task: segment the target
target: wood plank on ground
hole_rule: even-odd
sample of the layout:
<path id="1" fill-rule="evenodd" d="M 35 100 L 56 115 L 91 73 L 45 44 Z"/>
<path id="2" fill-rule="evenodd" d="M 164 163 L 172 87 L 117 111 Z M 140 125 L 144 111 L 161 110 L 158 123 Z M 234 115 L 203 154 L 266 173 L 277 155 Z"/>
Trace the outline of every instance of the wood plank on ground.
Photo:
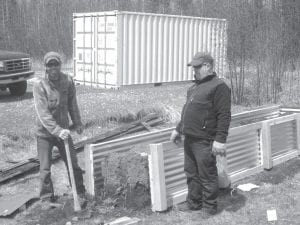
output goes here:
<path id="1" fill-rule="evenodd" d="M 0 200 L 0 216 L 9 216 L 29 201 L 33 199 L 37 198 L 39 197 L 35 195 L 37 194 L 31 193 L 22 193 L 17 195 L 1 197 Z"/>

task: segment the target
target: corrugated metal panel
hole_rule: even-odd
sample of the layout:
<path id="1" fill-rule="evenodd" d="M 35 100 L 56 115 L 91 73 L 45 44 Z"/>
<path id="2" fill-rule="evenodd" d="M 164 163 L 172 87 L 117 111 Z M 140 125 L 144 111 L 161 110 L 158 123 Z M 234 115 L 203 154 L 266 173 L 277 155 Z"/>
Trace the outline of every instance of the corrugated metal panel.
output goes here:
<path id="1" fill-rule="evenodd" d="M 90 76 L 94 78 L 93 83 L 95 85 L 107 87 L 137 84 L 169 82 L 191 80 L 193 79 L 192 69 L 187 67 L 186 65 L 197 51 L 209 51 L 216 60 L 215 68 L 220 77 L 224 76 L 224 70 L 226 54 L 226 20 L 156 14 L 125 12 L 115 12 L 106 12 L 79 14 L 74 14 L 74 46 L 75 79 L 85 83 L 88 79 L 83 76 Z M 79 59 L 84 41 L 80 39 L 90 39 L 90 33 L 78 31 L 84 27 L 92 27 L 91 32 L 96 36 L 92 40 L 94 54 L 98 56 L 96 60 L 98 67 L 90 72 L 97 74 L 91 76 L 87 70 L 88 66 L 80 66 Z M 90 51 L 84 46 L 85 52 L 90 53 Z M 91 24 L 86 21 L 91 20 Z"/>
<path id="2" fill-rule="evenodd" d="M 225 39 L 219 39 L 225 35 L 226 23 L 224 20 L 212 20 L 200 18 L 172 17 L 174 16 L 147 14 L 139 14 L 125 13 L 119 15 L 123 21 L 123 35 L 119 34 L 119 37 L 123 39 L 123 68 L 127 68 L 122 73 L 124 80 L 120 85 L 180 81 L 193 79 L 192 71 L 186 65 L 191 59 L 195 52 L 202 50 L 211 52 L 216 59 L 216 72 L 223 76 L 223 65 L 225 58 L 224 52 L 220 51 L 225 43 Z"/>
<path id="3" fill-rule="evenodd" d="M 183 189 L 186 185 L 186 177 L 184 171 L 184 152 L 183 148 L 174 148 L 175 147 L 168 149 L 169 148 L 164 149 L 164 161 L 165 179 L 167 192 L 167 196 L 171 196 L 173 193 Z"/>
<path id="4" fill-rule="evenodd" d="M 286 122 L 274 125 L 271 126 L 271 145 L 272 157 L 273 157 L 297 148 L 296 127 L 296 121 L 294 120 L 292 121 Z"/>
<path id="5" fill-rule="evenodd" d="M 280 115 L 280 106 L 278 105 L 274 106 L 272 106 L 249 111 L 241 112 L 243 113 L 238 113 L 233 115 L 232 118 L 230 125 L 232 127 L 234 127 L 246 124 L 257 122 L 259 121 L 277 117 Z"/>
<path id="6" fill-rule="evenodd" d="M 102 174 L 102 167 L 108 154 L 115 153 L 113 152 L 119 153 L 128 151 L 137 145 L 153 143 L 165 142 L 165 141 L 169 140 L 173 128 L 168 128 L 166 129 L 152 132 L 129 137 L 105 142 L 97 144 L 92 144 L 91 146 L 93 157 L 93 167 L 95 186 L 97 188 L 103 187 L 104 182 Z"/>
<path id="7" fill-rule="evenodd" d="M 240 132 L 234 132 L 234 135 L 230 134 L 228 138 L 227 145 L 227 153 L 228 173 L 230 174 L 249 169 L 261 165 L 260 140 L 260 129 L 253 127 L 253 129 L 249 129 L 245 131 L 244 127 Z M 164 160 L 165 178 L 167 193 L 168 197 L 172 196 L 174 192 L 182 190 L 186 188 L 186 181 L 184 171 L 184 157 L 183 148 L 178 148 L 174 149 L 164 149 Z"/>
<path id="8" fill-rule="evenodd" d="M 227 142 L 227 154 L 228 172 L 231 173 L 240 171 L 254 167 L 261 164 L 260 141 L 260 134 L 258 129 L 252 129 L 254 130 L 249 130 L 245 132 L 241 131 L 242 132 L 237 132 L 233 135 L 229 134 Z"/>

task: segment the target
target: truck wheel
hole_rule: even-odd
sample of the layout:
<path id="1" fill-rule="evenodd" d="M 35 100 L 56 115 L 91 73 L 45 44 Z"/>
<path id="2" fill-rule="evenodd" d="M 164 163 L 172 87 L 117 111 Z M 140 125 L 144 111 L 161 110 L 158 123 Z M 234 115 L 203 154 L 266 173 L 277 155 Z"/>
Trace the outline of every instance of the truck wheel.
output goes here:
<path id="1" fill-rule="evenodd" d="M 16 96 L 20 96 L 22 95 L 26 92 L 27 86 L 27 81 L 20 81 L 22 82 L 13 83 L 9 85 L 9 89 L 11 94 Z"/>

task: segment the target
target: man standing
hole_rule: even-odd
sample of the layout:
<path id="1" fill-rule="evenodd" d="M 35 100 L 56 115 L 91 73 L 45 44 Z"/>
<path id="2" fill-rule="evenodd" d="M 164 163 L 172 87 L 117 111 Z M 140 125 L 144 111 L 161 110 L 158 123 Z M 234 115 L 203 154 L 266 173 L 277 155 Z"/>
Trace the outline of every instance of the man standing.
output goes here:
<path id="1" fill-rule="evenodd" d="M 218 182 L 218 178 L 216 162 L 216 154 L 225 155 L 226 149 L 225 145 L 231 118 L 231 90 L 222 80 L 217 77 L 214 71 L 214 60 L 210 54 L 198 52 L 187 66 L 193 66 L 195 79 L 195 84 L 190 87 L 187 92 L 187 100 L 182 111 L 181 120 L 174 131 L 172 132 L 170 140 L 176 142 L 180 140 L 182 133 L 185 137 L 184 142 L 184 168 L 187 178 L 188 192 L 186 204 L 182 205 L 178 209 L 185 210 L 199 210 L 201 209 L 207 213 L 212 215 L 217 213 L 217 201 L 219 189 Z"/>
<path id="2" fill-rule="evenodd" d="M 55 52 L 48 52 L 44 57 L 44 61 L 46 69 L 46 73 L 44 77 L 35 82 L 33 89 L 34 103 L 37 115 L 37 130 L 36 134 L 37 138 L 37 146 L 38 156 L 40 163 L 40 199 L 49 203 L 54 201 L 54 194 L 53 185 L 51 179 L 51 163 L 52 149 L 55 145 L 59 150 L 68 170 L 68 167 L 65 146 L 64 145 L 64 140 L 68 139 L 70 150 L 71 159 L 73 167 L 77 191 L 79 196 L 85 194 L 85 188 L 83 184 L 83 180 L 82 171 L 78 165 L 73 142 L 70 135 L 68 113 L 72 121 L 78 134 L 83 133 L 83 128 L 76 98 L 76 91 L 74 83 L 71 77 L 61 72 L 61 58 L 59 54 Z"/>

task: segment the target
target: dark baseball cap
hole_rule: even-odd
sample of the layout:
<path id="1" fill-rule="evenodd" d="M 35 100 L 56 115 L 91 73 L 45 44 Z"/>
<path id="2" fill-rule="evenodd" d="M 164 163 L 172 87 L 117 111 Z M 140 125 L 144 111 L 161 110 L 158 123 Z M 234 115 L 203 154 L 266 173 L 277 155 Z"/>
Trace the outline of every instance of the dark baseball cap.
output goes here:
<path id="1" fill-rule="evenodd" d="M 208 53 L 204 52 L 199 52 L 195 54 L 191 62 L 188 63 L 187 66 L 192 66 L 197 67 L 203 64 L 204 63 L 210 63 L 208 64 L 212 65 L 214 64 L 214 60 L 212 56 Z"/>

